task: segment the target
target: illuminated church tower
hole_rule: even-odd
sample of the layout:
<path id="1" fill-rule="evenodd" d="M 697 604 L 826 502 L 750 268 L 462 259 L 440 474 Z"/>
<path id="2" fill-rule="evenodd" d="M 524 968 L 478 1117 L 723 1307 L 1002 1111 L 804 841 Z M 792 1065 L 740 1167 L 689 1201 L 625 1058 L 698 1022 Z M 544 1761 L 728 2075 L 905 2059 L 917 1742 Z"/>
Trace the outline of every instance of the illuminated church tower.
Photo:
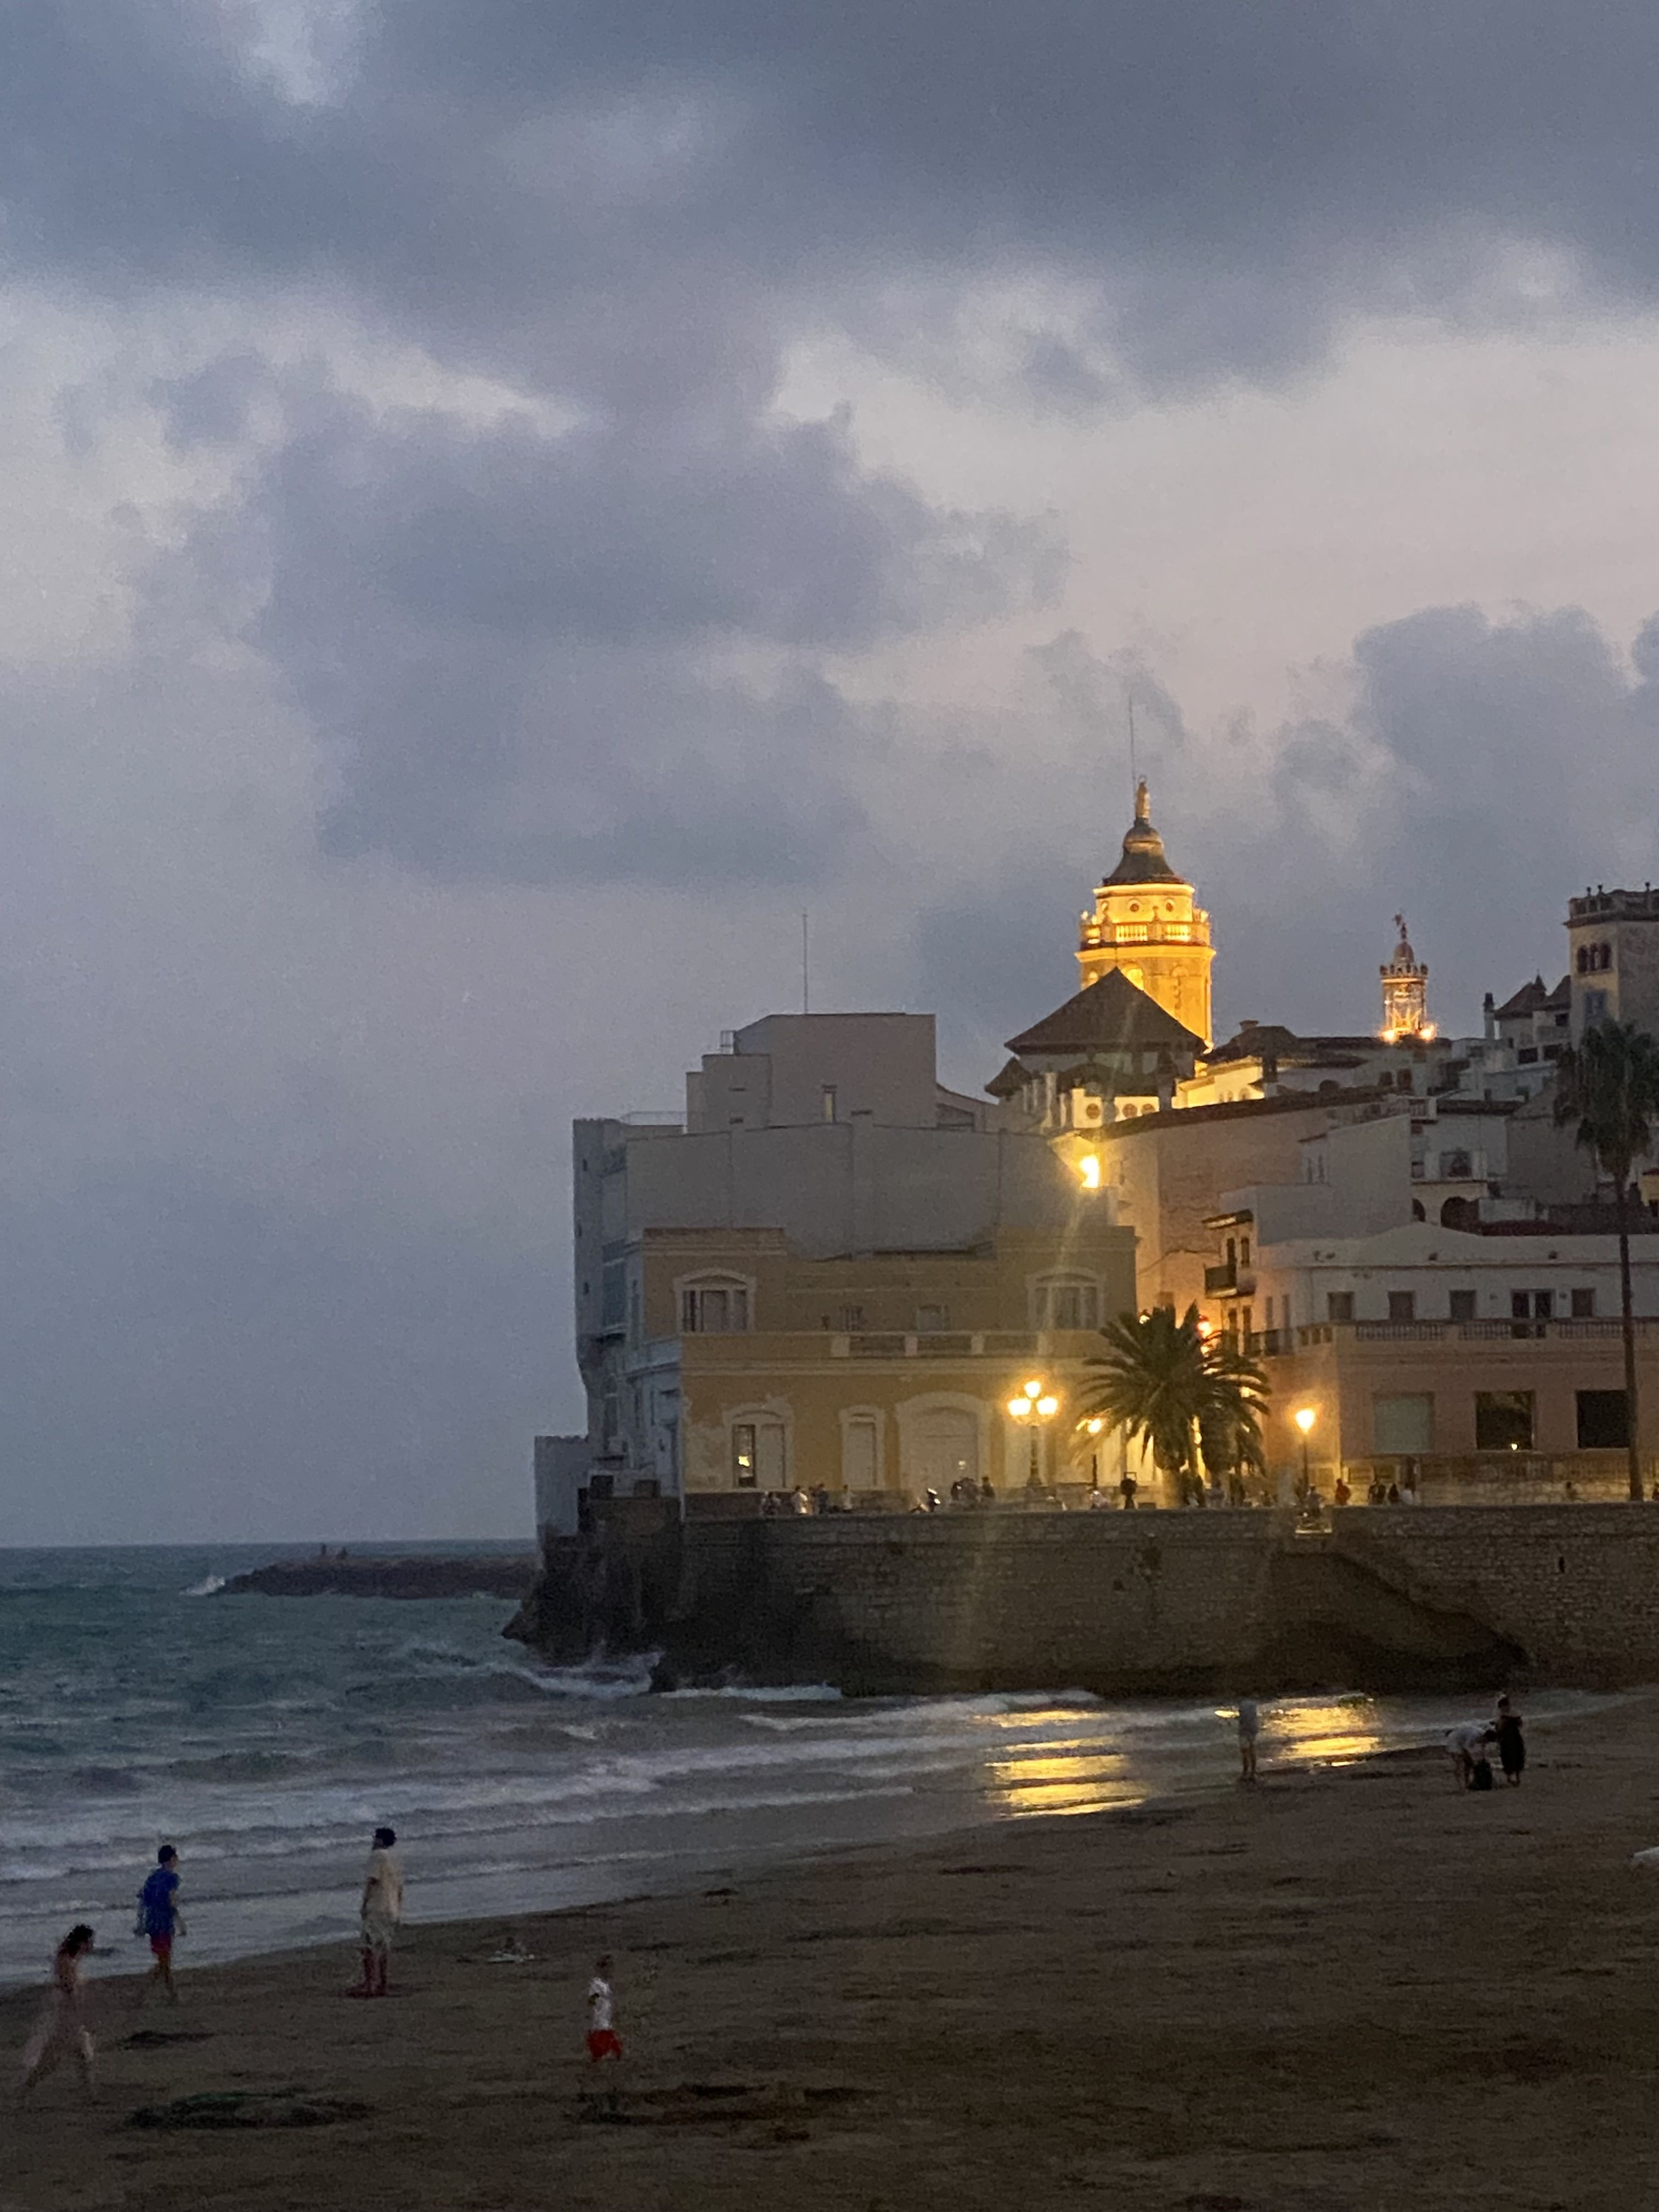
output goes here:
<path id="1" fill-rule="evenodd" d="M 1116 969 L 1207 1045 L 1212 1042 L 1211 965 L 1213 957 L 1208 915 L 1194 904 L 1194 888 L 1169 866 L 1163 840 L 1150 821 L 1148 786 L 1143 778 L 1136 788 L 1134 819 L 1124 838 L 1121 861 L 1097 888 L 1093 911 L 1084 913 L 1078 957 L 1085 988 Z"/>
<path id="2" fill-rule="evenodd" d="M 1428 969 L 1426 963 L 1419 963 L 1407 939 L 1403 915 L 1394 917 L 1400 936 L 1391 960 L 1380 969 L 1382 996 L 1382 1020 L 1379 1035 L 1388 1043 L 1418 1038 L 1426 1041 L 1435 1037 L 1435 1025 L 1428 1019 L 1427 1000 Z"/>

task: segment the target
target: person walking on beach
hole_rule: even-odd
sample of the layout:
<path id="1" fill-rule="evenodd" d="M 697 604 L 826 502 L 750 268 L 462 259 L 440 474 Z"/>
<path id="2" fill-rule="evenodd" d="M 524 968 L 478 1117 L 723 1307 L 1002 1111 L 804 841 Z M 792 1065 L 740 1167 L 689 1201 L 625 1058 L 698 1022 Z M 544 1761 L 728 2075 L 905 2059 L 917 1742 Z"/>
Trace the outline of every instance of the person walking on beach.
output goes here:
<path id="1" fill-rule="evenodd" d="M 157 1863 L 138 1893 L 138 1911 L 135 1934 L 148 1938 L 154 1963 L 148 1975 L 140 1982 L 136 2007 L 141 2008 L 152 1985 L 160 1983 L 174 2005 L 179 2000 L 171 1963 L 175 1937 L 188 1934 L 177 1903 L 181 1880 L 178 1869 L 178 1852 L 171 1844 L 163 1844 L 158 1851 Z"/>
<path id="2" fill-rule="evenodd" d="M 67 2058 L 74 2057 L 88 2102 L 95 2098 L 94 2040 L 86 2021 L 81 1978 L 82 1961 L 92 1950 L 94 1939 L 93 1928 L 83 1923 L 72 1927 L 58 1946 L 54 1960 L 52 1982 L 47 2002 L 24 2051 L 19 2102 L 25 2102 L 36 2084 Z"/>
<path id="3" fill-rule="evenodd" d="M 1241 1782 L 1254 1783 L 1257 1778 L 1257 1743 L 1260 1729 L 1259 1709 L 1255 1697 L 1246 1695 L 1239 1699 L 1237 1708 L 1237 1729 L 1241 1763 Z"/>
<path id="4" fill-rule="evenodd" d="M 362 1944 L 362 1978 L 349 1994 L 357 1998 L 382 1997 L 388 1996 L 389 1961 L 395 1935 L 403 1914 L 404 1885 L 400 1865 L 394 1854 L 396 1833 L 390 1826 L 376 1827 L 367 1865 L 360 1906 Z"/>
<path id="5" fill-rule="evenodd" d="M 611 1958 L 607 1954 L 599 1959 L 586 1992 L 586 2045 L 591 2065 L 607 2060 L 622 2060 L 624 2050 L 616 2027 L 616 2012 Z"/>

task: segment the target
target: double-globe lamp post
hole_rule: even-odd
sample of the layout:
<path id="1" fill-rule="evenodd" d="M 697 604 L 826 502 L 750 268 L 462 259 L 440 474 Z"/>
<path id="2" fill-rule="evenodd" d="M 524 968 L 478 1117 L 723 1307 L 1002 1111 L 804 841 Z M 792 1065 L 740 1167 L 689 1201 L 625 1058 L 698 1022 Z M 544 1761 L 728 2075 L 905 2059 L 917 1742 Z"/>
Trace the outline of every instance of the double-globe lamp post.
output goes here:
<path id="1" fill-rule="evenodd" d="M 1059 1397 L 1048 1393 L 1040 1377 L 1026 1381 L 1022 1393 L 1006 1401 L 1009 1416 L 1028 1426 L 1030 1446 L 1028 1483 L 1032 1486 L 1041 1487 L 1041 1432 L 1042 1425 L 1052 1420 L 1059 1412 Z"/>

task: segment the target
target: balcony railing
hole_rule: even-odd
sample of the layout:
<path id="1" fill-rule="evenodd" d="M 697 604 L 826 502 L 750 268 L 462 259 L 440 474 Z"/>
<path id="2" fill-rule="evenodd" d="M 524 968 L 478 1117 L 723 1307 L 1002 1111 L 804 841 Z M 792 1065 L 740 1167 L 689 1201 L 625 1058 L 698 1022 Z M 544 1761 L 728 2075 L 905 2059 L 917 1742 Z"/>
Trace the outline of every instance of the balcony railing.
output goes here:
<path id="1" fill-rule="evenodd" d="M 1085 924 L 1081 941 L 1086 948 L 1129 944 L 1209 944 L 1210 939 L 1207 922 L 1102 923 L 1091 921 Z"/>
<path id="2" fill-rule="evenodd" d="M 1623 1332 L 1619 1318 L 1607 1316 L 1579 1319 L 1499 1318 L 1468 1321 L 1360 1321 L 1297 1325 L 1294 1328 L 1257 1331 L 1249 1339 L 1252 1355 L 1265 1356 L 1346 1342 L 1491 1342 L 1526 1340 L 1606 1341 L 1618 1340 Z M 1638 1316 L 1633 1322 L 1638 1339 L 1648 1339 L 1659 1330 L 1659 1316 Z"/>
<path id="3" fill-rule="evenodd" d="M 1230 1261 L 1216 1266 L 1206 1267 L 1204 1273 L 1204 1288 L 1206 1292 L 1212 1294 L 1232 1291 L 1237 1287 L 1237 1272 L 1236 1262 Z"/>

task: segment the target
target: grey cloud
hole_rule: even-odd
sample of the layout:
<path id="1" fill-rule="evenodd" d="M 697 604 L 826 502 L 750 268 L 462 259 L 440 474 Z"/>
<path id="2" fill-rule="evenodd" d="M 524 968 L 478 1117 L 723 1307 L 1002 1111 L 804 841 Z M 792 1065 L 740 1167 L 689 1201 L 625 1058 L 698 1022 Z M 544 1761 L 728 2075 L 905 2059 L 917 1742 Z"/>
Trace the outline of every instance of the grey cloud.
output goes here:
<path id="1" fill-rule="evenodd" d="M 188 453 L 201 446 L 235 445 L 246 437 L 255 402 L 270 391 L 272 380 L 268 363 L 257 353 L 225 354 L 190 375 L 155 380 L 150 388 L 150 398 L 161 414 L 167 441 L 176 453 Z"/>
<path id="2" fill-rule="evenodd" d="M 1267 736 L 1273 779 L 1251 829 L 1222 857 L 1218 885 L 1243 924 L 1227 963 L 1260 1018 L 1284 1000 L 1285 978 L 1304 970 L 1321 1019 L 1334 1024 L 1340 1008 L 1327 977 L 1346 969 L 1356 1010 L 1370 1020 L 1372 970 L 1387 952 L 1390 914 L 1404 906 L 1418 946 L 1434 969 L 1443 1020 L 1473 1024 L 1485 988 L 1504 995 L 1535 970 L 1564 966 L 1565 899 L 1587 881 L 1649 877 L 1659 820 L 1650 775 L 1656 690 L 1581 608 L 1524 612 L 1495 622 L 1474 607 L 1431 608 L 1362 634 L 1354 645 L 1355 703 L 1346 722 L 1299 725 Z M 1316 959 L 1304 919 L 1311 905 L 1321 915 Z"/>
<path id="3" fill-rule="evenodd" d="M 332 392 L 289 392 L 291 428 L 227 504 L 203 514 L 183 563 L 197 595 L 233 584 L 220 618 L 258 644 L 282 672 L 327 748 L 335 774 L 325 844 L 337 857 L 380 851 L 436 876 L 492 875 L 534 883 L 561 875 L 728 884 L 813 879 L 863 825 L 854 788 L 860 751 L 878 733 L 817 665 L 822 654 L 1005 612 L 1048 596 L 1061 558 L 1047 529 L 1005 516 L 938 511 L 896 479 L 860 472 L 841 425 L 729 425 L 719 438 L 600 420 L 550 435 L 520 417 L 472 428 L 435 413 L 380 416 Z M 164 394 L 173 435 L 205 435 L 250 386 L 238 360 Z M 717 656 L 737 648 L 770 665 L 747 680 L 714 672 Z M 152 586 L 158 607 L 179 589 L 179 561 L 161 561 Z"/>
<path id="4" fill-rule="evenodd" d="M 1490 618 L 1471 607 L 1437 607 L 1367 631 L 1354 642 L 1354 704 L 1346 719 L 1299 721 L 1258 734 L 1185 730 L 1167 696 L 1161 712 L 1182 738 L 1153 754 L 1155 814 L 1176 862 L 1194 876 L 1215 920 L 1218 1019 L 1228 1024 L 1244 1015 L 1311 1028 L 1368 1027 L 1376 1017 L 1376 969 L 1389 951 L 1391 914 L 1403 905 L 1433 976 L 1431 991 L 1443 1024 L 1474 1026 L 1486 988 L 1504 995 L 1538 969 L 1559 972 L 1566 899 L 1587 883 L 1647 880 L 1659 839 L 1652 763 L 1659 722 L 1659 617 L 1641 629 L 1630 660 L 1580 608 Z M 1060 999 L 1075 979 L 1068 960 L 1077 908 L 1114 854 L 1123 818 L 1108 803 L 1103 820 L 1072 820 L 1004 872 L 992 899 L 967 884 L 925 908 L 916 927 L 923 1000 L 966 1009 L 975 1062 L 992 1073 L 996 1041 Z M 1072 776 L 1087 763 L 1116 672 L 1065 638 L 1035 654 Z M 1016 805 L 1016 769 L 986 799 L 994 812 Z M 1136 696 L 1158 690 L 1151 671 L 1139 670 Z"/>
<path id="5" fill-rule="evenodd" d="M 999 0 L 925 0 L 805 11 L 738 0 L 536 9 L 511 0 L 412 0 L 371 12 L 355 67 L 326 102 L 289 103 L 193 0 L 106 0 L 94 22 L 51 0 L 13 10 L 0 167 L 13 258 L 128 293 L 143 284 L 343 283 L 445 350 L 592 388 L 716 391 L 739 356 L 763 361 L 777 331 L 871 280 L 1052 267 L 1093 292 L 1097 329 L 1151 379 L 1275 372 L 1317 349 L 1334 319 L 1365 307 L 1460 313 L 1482 289 L 1497 242 L 1514 239 L 1568 251 L 1589 283 L 1649 301 L 1659 270 L 1650 156 L 1659 20 L 1636 0 L 1588 0 L 1567 15 L 1551 0 L 1370 9 L 1309 0 L 1251 10 L 1227 0 L 1124 0 L 1090 9 L 1048 0 L 1012 12 Z M 1100 374 L 1057 333 L 1031 354 L 1035 390 L 1060 374 L 1074 396 Z"/>

